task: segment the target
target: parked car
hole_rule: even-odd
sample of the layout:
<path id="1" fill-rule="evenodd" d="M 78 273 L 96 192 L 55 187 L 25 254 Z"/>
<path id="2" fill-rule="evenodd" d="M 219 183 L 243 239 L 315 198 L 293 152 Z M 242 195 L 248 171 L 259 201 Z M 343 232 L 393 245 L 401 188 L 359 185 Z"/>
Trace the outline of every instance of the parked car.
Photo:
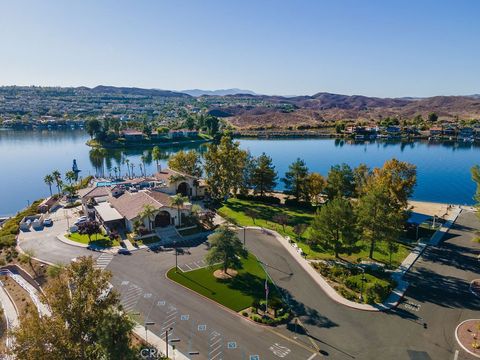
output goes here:
<path id="1" fill-rule="evenodd" d="M 78 218 L 74 223 L 74 225 L 77 225 L 87 222 L 88 220 L 87 216 L 82 216 Z"/>
<path id="2" fill-rule="evenodd" d="M 131 251 L 127 250 L 129 249 L 122 248 L 120 249 L 119 249 L 117 253 L 120 254 L 127 255 L 131 255 Z"/>
<path id="3" fill-rule="evenodd" d="M 45 218 L 43 222 L 44 226 L 52 226 L 53 224 L 53 220 L 49 218 Z"/>

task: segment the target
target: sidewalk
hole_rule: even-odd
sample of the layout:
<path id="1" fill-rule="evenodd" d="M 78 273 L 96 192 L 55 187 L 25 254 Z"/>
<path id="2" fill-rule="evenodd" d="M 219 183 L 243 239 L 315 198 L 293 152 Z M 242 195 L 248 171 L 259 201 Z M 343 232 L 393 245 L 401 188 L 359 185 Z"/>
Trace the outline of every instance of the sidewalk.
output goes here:
<path id="1" fill-rule="evenodd" d="M 141 325 L 136 325 L 133 331 L 138 336 L 146 342 L 146 335 L 148 338 L 148 343 L 155 347 L 159 352 L 165 355 L 166 349 L 165 344 L 165 340 L 164 340 L 149 330 L 145 331 L 145 327 Z M 173 346 L 169 343 L 169 359 L 178 360 L 189 360 L 189 357 L 188 357 L 176 349 L 174 350 Z"/>
<path id="2" fill-rule="evenodd" d="M 337 293 L 325 279 L 311 266 L 309 261 L 302 257 L 288 241 L 276 231 L 252 226 L 246 228 L 266 231 L 276 237 L 276 238 L 299 264 L 322 289 L 331 299 L 343 305 L 360 310 L 369 311 L 382 311 L 397 307 L 403 297 L 409 285 L 403 278 L 405 274 L 413 265 L 423 252 L 427 246 L 436 246 L 440 243 L 444 236 L 455 222 L 462 210 L 461 207 L 455 207 L 443 226 L 435 232 L 428 244 L 418 244 L 395 271 L 392 276 L 396 281 L 398 285 L 389 296 L 382 304 L 361 304 L 346 299 Z"/>
<path id="3" fill-rule="evenodd" d="M 14 303 L 3 286 L 0 281 L 0 303 L 3 310 L 4 316 L 6 320 L 7 331 L 9 331 L 13 328 L 19 326 L 19 320 L 18 311 Z M 12 339 L 9 337 L 7 337 L 6 342 L 6 348 L 10 348 L 12 344 Z"/>
<path id="4" fill-rule="evenodd" d="M 50 309 L 45 304 L 40 301 L 39 293 L 37 289 L 32 286 L 29 282 L 24 279 L 21 275 L 12 273 L 10 270 L 3 269 L 0 272 L 1 273 L 11 277 L 20 286 L 27 291 L 32 301 L 37 308 L 38 312 L 39 312 L 40 316 L 50 316 L 51 314 Z"/>

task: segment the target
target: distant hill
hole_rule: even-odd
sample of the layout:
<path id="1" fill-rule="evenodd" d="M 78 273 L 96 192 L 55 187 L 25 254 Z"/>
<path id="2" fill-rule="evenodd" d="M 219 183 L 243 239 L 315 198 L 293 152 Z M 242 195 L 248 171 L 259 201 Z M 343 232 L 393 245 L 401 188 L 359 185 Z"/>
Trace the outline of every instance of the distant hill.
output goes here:
<path id="1" fill-rule="evenodd" d="M 149 96 L 168 97 L 190 97 L 189 95 L 182 92 L 175 92 L 167 90 L 153 89 L 147 89 L 132 87 L 120 87 L 99 85 L 89 90 L 98 93 L 118 94 L 127 95 Z"/>
<path id="2" fill-rule="evenodd" d="M 232 88 L 230 89 L 208 90 L 197 89 L 185 90 L 180 91 L 191 96 L 198 97 L 207 95 L 210 96 L 221 96 L 230 95 L 243 94 L 256 95 L 256 93 L 250 90 L 244 90 L 236 88 Z"/>
<path id="3" fill-rule="evenodd" d="M 356 95 L 351 96 L 327 93 L 319 93 L 312 96 L 283 97 L 279 96 L 247 96 L 235 95 L 229 96 L 231 106 L 222 106 L 219 110 L 229 115 L 228 120 L 231 124 L 239 128 L 283 128 L 303 126 L 310 127 L 322 126 L 326 122 L 330 122 L 339 120 L 366 121 L 377 121 L 386 117 L 412 118 L 417 115 L 422 115 L 425 119 L 430 112 L 436 112 L 441 119 L 449 120 L 462 119 L 480 119 L 480 99 L 479 95 L 465 96 L 439 96 L 424 98 L 381 98 Z M 243 105 L 247 99 L 251 102 L 252 98 L 258 100 L 257 106 Z M 236 97 L 239 101 L 233 101 Z"/>

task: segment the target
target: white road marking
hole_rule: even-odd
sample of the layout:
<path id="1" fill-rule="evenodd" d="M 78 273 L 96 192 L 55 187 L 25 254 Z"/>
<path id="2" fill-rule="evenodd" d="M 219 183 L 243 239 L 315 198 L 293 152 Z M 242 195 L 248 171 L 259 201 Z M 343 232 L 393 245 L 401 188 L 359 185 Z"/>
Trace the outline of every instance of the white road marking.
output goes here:
<path id="1" fill-rule="evenodd" d="M 128 288 L 125 294 L 126 295 L 122 297 L 121 303 L 125 311 L 131 311 L 137 303 L 143 291 L 141 288 L 133 284 L 128 287 Z"/>
<path id="2" fill-rule="evenodd" d="M 291 351 L 290 349 L 277 343 L 276 343 L 269 348 L 269 349 L 277 356 L 282 358 L 288 355 Z"/>
<path id="3" fill-rule="evenodd" d="M 454 356 L 454 360 L 457 360 L 458 359 L 459 351 L 460 350 L 456 350 Z"/>
<path id="4" fill-rule="evenodd" d="M 106 268 L 112 260 L 114 256 L 111 254 L 105 253 L 103 253 L 97 258 L 96 263 L 94 266 L 96 269 L 102 269 L 102 270 Z"/>
<path id="5" fill-rule="evenodd" d="M 313 353 L 307 360 L 311 360 L 317 356 L 317 353 Z"/>

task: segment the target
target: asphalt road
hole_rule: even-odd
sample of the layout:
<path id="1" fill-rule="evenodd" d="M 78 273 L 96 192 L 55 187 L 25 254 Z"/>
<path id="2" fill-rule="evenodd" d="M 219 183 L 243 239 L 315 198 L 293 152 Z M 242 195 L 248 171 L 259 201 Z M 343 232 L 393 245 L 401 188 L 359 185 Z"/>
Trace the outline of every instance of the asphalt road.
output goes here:
<path id="1" fill-rule="evenodd" d="M 468 289 L 469 281 L 479 277 L 479 269 L 476 257 L 480 250 L 480 245 L 472 241 L 475 230 L 480 228 L 480 224 L 474 213 L 469 212 L 462 214 L 439 248 L 429 248 L 423 258 L 415 264 L 407 279 L 411 285 L 407 291 L 405 299 L 397 310 L 379 313 L 365 312 L 347 308 L 336 303 L 325 295 L 308 277 L 297 263 L 291 259 L 283 247 L 273 237 L 257 232 L 249 231 L 247 237 L 247 246 L 262 261 L 268 264 L 269 273 L 276 283 L 290 295 L 292 306 L 301 317 L 312 337 L 316 338 L 320 347 L 335 359 L 401 359 L 416 360 L 439 359 L 454 359 L 459 348 L 454 338 L 454 330 L 457 324 L 466 318 L 477 317 L 474 313 L 480 309 L 480 300 L 471 294 Z M 456 359 L 470 359 L 469 355 L 460 350 Z"/>
<path id="2" fill-rule="evenodd" d="M 476 316 L 480 307 L 480 300 L 468 291 L 469 281 L 480 277 L 477 256 L 480 252 L 480 244 L 472 241 L 480 224 L 474 213 L 464 211 L 440 247 L 427 249 L 422 258 L 414 265 L 407 278 L 410 283 L 405 299 L 395 311 L 377 313 L 358 311 L 338 304 L 326 296 L 274 237 L 252 230 L 247 230 L 247 247 L 263 262 L 268 264 L 267 270 L 278 286 L 286 293 L 290 303 L 305 325 L 309 335 L 295 333 L 293 325 L 274 328 L 261 327 L 166 279 L 164 273 L 175 265 L 174 253 L 136 252 L 132 255 L 103 256 L 97 261 L 113 273 L 113 285 L 121 293 L 123 306 L 127 311 L 140 314 L 137 320 L 156 322 L 148 328 L 160 336 L 164 336 L 164 330 L 170 326 L 174 329 L 170 337 L 183 353 L 198 352 L 192 359 L 251 359 L 278 359 L 310 359 L 319 358 L 344 359 L 404 359 L 408 360 L 471 359 L 455 342 L 454 329 L 459 322 Z M 73 257 L 98 254 L 62 243 L 52 238 L 48 231 L 41 237 L 33 234 L 22 239 L 22 247 L 33 248 L 37 257 L 52 262 L 68 262 Z M 178 260 L 183 269 L 200 267 L 206 251 L 204 244 L 190 249 L 191 254 L 179 255 Z M 315 354 L 311 346 L 313 341 L 323 352 Z"/>
<path id="3" fill-rule="evenodd" d="M 169 336 L 180 351 L 187 355 L 191 352 L 199 352 L 191 358 L 198 359 L 258 359 L 271 359 L 275 358 L 294 359 L 312 359 L 317 356 L 308 346 L 289 338 L 275 333 L 273 329 L 256 325 L 209 300 L 205 299 L 165 278 L 165 272 L 176 264 L 174 252 L 162 253 L 139 251 L 131 255 L 117 255 L 106 268 L 114 273 L 113 285 L 121 293 L 124 309 L 133 314 L 139 313 L 137 319 L 141 324 L 146 321 L 156 323 L 147 328 L 164 339 L 166 329 L 170 327 L 174 329 Z M 192 254 L 179 256 L 179 264 L 189 264 L 194 267 L 202 260 L 206 252 L 204 244 L 190 250 Z"/>

